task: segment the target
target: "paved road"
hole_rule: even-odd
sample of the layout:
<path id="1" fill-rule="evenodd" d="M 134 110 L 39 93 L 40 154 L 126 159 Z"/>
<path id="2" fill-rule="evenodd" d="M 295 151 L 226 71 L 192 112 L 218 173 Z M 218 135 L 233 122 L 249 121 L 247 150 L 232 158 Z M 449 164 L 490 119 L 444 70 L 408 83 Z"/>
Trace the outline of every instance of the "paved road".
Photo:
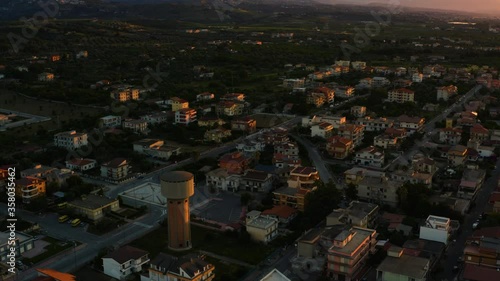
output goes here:
<path id="1" fill-rule="evenodd" d="M 413 147 L 405 153 L 398 158 L 398 161 L 394 161 L 393 164 L 394 165 L 398 163 L 406 165 L 408 164 L 408 162 L 416 152 L 423 144 L 427 143 L 430 138 L 428 134 L 435 130 L 435 124 L 442 121 L 453 111 L 457 109 L 461 110 L 463 105 L 468 101 L 476 94 L 477 94 L 482 87 L 481 85 L 477 85 L 464 95 L 459 102 L 451 106 L 440 114 L 430 120 L 426 121 L 425 126 L 424 124 L 423 131 L 424 135 L 421 141 L 417 141 Z"/>
<path id="2" fill-rule="evenodd" d="M 37 265 L 38 268 L 42 267 L 46 267 L 65 272 L 71 272 L 76 268 L 89 262 L 96 256 L 101 248 L 113 246 L 120 246 L 130 242 L 142 236 L 148 232 L 153 230 L 159 226 L 158 222 L 163 215 L 161 209 L 152 209 L 150 213 L 139 219 L 135 222 L 125 225 L 114 231 L 102 236 L 94 238 L 84 238 L 87 242 L 83 245 L 75 250 L 72 255 L 65 254 L 54 257 Z M 30 280 L 34 278 L 38 275 L 34 268 L 32 268 L 20 273 L 18 280 Z M 49 225 L 41 221 L 41 225 L 51 236 L 54 231 L 45 227 Z M 70 233 L 65 237 L 72 240 L 79 240 L 72 237 Z M 25 218 L 23 213 L 18 210 L 19 217 Z M 6 210 L 5 205 L 2 205 L 2 210 Z"/>
<path id="3" fill-rule="evenodd" d="M 314 167 L 315 166 L 319 173 L 320 177 L 321 180 L 326 183 L 334 179 L 331 174 L 331 172 L 325 165 L 325 163 L 322 158 L 317 148 L 309 140 L 300 138 L 300 137 L 296 135 L 292 135 L 292 136 L 295 140 L 303 145 L 306 149 L 308 153 L 310 159 L 313 163 Z"/>
<path id="4" fill-rule="evenodd" d="M 445 280 L 452 281 L 456 273 L 452 273 L 453 266 L 457 265 L 458 258 L 463 255 L 463 251 L 465 247 L 466 238 L 470 236 L 473 232 L 472 225 L 485 210 L 485 209 L 488 204 L 488 200 L 491 193 L 496 189 L 499 177 L 500 177 L 500 160 L 498 160 L 496 164 L 496 169 L 492 173 L 491 177 L 487 179 L 480 190 L 479 190 L 475 200 L 476 206 L 465 217 L 464 222 L 461 226 L 461 233 L 456 239 L 456 243 L 449 245 L 447 252 L 447 257 L 445 260 L 444 271 L 438 280 Z"/>

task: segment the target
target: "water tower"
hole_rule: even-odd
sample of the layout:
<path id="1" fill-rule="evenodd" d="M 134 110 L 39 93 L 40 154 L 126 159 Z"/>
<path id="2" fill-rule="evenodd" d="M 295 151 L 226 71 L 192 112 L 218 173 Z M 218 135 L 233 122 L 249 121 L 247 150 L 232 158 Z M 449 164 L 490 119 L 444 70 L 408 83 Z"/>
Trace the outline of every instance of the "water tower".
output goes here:
<path id="1" fill-rule="evenodd" d="M 166 197 L 167 201 L 168 223 L 168 246 L 170 249 L 180 251 L 189 249 L 192 247 L 191 238 L 190 219 L 189 198 L 194 195 L 194 175 L 185 171 L 173 171 L 162 174 L 160 179 L 161 183 L 161 194 Z"/>

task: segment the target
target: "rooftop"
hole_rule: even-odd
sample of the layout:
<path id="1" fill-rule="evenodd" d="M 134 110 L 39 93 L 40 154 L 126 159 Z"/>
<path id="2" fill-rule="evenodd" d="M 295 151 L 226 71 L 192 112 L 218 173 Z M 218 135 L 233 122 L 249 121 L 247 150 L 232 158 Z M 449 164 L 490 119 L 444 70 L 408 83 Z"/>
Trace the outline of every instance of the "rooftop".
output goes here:
<path id="1" fill-rule="evenodd" d="M 148 252 L 131 246 L 126 246 L 122 247 L 107 255 L 102 258 L 108 258 L 112 259 L 116 261 L 120 264 L 122 264 L 130 260 L 134 260 L 139 259 L 146 255 L 148 255 Z"/>
<path id="2" fill-rule="evenodd" d="M 278 223 L 276 219 L 269 218 L 265 217 L 258 217 L 250 221 L 245 225 L 248 227 L 252 227 L 257 228 L 266 229 L 270 227 L 274 224 L 276 224 Z"/>
<path id="3" fill-rule="evenodd" d="M 500 280 L 500 271 L 498 271 L 494 268 L 490 268 L 482 266 L 479 266 L 471 264 L 465 264 L 465 267 L 463 275 L 464 280 L 486 281 L 496 280 Z"/>
<path id="4" fill-rule="evenodd" d="M 373 235 L 377 232 L 375 230 L 357 227 L 354 227 L 349 230 L 344 230 L 339 233 L 335 238 L 335 240 L 344 240 L 348 234 L 354 234 L 349 242 L 342 248 L 334 246 L 330 247 L 329 251 L 333 251 L 342 253 L 347 255 L 351 255 L 355 251 L 356 251 L 363 242 L 372 235 Z"/>
<path id="5" fill-rule="evenodd" d="M 424 280 L 427 273 L 428 272 L 429 260 L 424 258 L 407 255 L 404 254 L 399 257 L 395 257 L 387 256 L 382 263 L 378 266 L 377 271 L 389 272 L 395 274 L 406 276 L 412 278 Z"/>

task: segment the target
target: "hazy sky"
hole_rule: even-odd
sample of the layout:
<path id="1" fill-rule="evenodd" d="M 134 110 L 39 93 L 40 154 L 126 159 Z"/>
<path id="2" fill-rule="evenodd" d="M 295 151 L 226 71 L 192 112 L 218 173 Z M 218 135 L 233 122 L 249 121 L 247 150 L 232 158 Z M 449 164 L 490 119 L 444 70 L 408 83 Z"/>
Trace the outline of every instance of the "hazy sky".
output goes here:
<path id="1" fill-rule="evenodd" d="M 500 12 L 500 0 L 324 0 L 320 0 L 320 2 L 329 2 L 334 4 L 339 2 L 346 3 L 360 4 L 377 3 L 399 3 L 396 1 L 400 1 L 401 4 L 405 6 L 417 7 L 432 8 L 440 9 L 457 10 L 469 11 L 474 12 Z"/>

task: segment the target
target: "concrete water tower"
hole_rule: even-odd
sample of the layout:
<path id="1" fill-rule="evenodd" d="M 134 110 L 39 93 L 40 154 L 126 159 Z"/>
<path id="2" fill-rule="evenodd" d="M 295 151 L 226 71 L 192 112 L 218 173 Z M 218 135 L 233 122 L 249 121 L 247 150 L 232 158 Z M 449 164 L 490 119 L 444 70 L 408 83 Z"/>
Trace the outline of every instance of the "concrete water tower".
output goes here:
<path id="1" fill-rule="evenodd" d="M 161 194 L 167 198 L 167 210 L 168 214 L 167 218 L 168 222 L 168 246 L 170 249 L 180 251 L 189 249 L 192 247 L 191 238 L 190 219 L 189 198 L 194 195 L 194 175 L 188 172 L 182 171 L 174 171 L 170 172 L 167 172 L 161 175 Z"/>

